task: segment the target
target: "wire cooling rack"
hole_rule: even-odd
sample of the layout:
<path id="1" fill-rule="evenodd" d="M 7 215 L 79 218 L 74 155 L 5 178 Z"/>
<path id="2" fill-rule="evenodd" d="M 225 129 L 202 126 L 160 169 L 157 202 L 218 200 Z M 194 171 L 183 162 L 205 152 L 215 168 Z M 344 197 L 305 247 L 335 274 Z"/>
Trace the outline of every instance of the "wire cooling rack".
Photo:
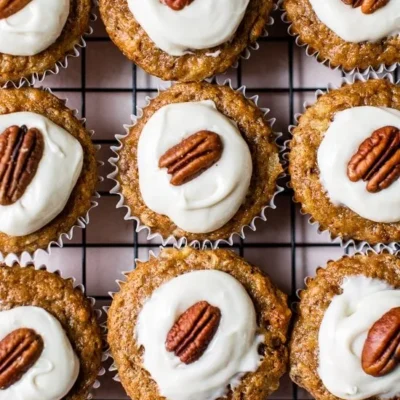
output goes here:
<path id="1" fill-rule="evenodd" d="M 87 128 L 95 130 L 94 142 L 102 146 L 99 155 L 106 165 L 100 169 L 103 177 L 112 171 L 107 161 L 112 155 L 109 147 L 117 144 L 114 135 L 124 133 L 122 125 L 130 123 L 130 115 L 145 104 L 145 96 L 156 96 L 159 80 L 149 76 L 125 59 L 108 37 L 101 22 L 97 20 L 94 35 L 87 39 L 87 48 L 83 49 L 80 58 L 71 59 L 69 68 L 55 76 L 47 77 L 41 85 L 48 86 L 60 97 L 69 98 L 68 106 L 80 110 L 81 117 L 87 117 Z M 86 287 L 88 295 L 95 298 L 99 308 L 110 303 L 109 292 L 118 290 L 116 279 L 123 279 L 121 272 L 133 269 L 136 258 L 146 260 L 149 250 L 157 252 L 159 243 L 154 240 L 148 242 L 144 234 L 135 232 L 134 221 L 124 221 L 125 210 L 116 208 L 118 198 L 108 193 L 114 183 L 106 179 L 100 186 L 101 199 L 98 207 L 91 212 L 89 225 L 86 230 L 76 231 L 73 240 L 66 243 L 63 249 L 54 248 L 50 255 L 40 254 L 35 262 L 46 264 L 50 270 L 60 269 L 64 276 L 73 276 Z M 273 130 L 284 133 L 279 140 L 281 146 L 288 138 L 288 126 L 294 123 L 294 114 L 302 111 L 304 100 L 312 101 L 316 90 L 325 89 L 329 82 L 339 86 L 342 77 L 340 72 L 331 70 L 321 65 L 314 59 L 306 56 L 304 50 L 297 48 L 293 39 L 287 33 L 287 26 L 280 21 L 280 12 L 274 12 L 275 25 L 269 29 L 269 36 L 259 40 L 260 49 L 252 52 L 250 59 L 240 61 L 237 69 L 232 69 L 225 75 L 215 78 L 218 84 L 230 77 L 235 88 L 245 85 L 247 95 L 259 95 L 259 106 L 272 109 L 268 118 L 278 118 Z M 326 260 L 339 258 L 345 251 L 336 243 L 332 243 L 326 233 L 318 234 L 314 226 L 309 225 L 307 217 L 300 214 L 298 205 L 292 203 L 292 190 L 286 189 L 276 199 L 277 209 L 267 211 L 267 222 L 257 221 L 257 232 L 246 231 L 246 240 L 236 239 L 232 249 L 269 274 L 277 286 L 290 295 L 290 300 L 295 302 L 297 289 L 303 287 L 304 277 L 313 275 L 317 266 L 326 264 Z M 101 380 L 101 387 L 95 393 L 95 400 L 121 400 L 127 398 L 120 384 L 113 380 L 114 373 L 108 372 Z M 270 397 L 276 399 L 306 399 L 310 398 L 302 389 L 298 388 L 286 376 L 282 379 L 281 388 Z M 281 186 L 286 186 L 286 182 L 282 179 Z"/>

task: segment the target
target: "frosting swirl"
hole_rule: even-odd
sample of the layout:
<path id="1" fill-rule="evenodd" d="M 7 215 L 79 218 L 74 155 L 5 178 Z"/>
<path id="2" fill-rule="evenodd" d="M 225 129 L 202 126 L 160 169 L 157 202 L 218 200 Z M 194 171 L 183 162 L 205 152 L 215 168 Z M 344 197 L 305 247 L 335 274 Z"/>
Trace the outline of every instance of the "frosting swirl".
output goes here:
<path id="1" fill-rule="evenodd" d="M 213 400 L 226 394 L 229 384 L 233 388 L 239 385 L 242 374 L 257 370 L 261 360 L 257 350 L 264 337 L 256 335 L 256 316 L 253 303 L 243 286 L 234 278 L 226 273 L 214 270 L 202 270 L 187 273 L 171 280 L 159 287 L 145 303 L 139 315 L 136 330 L 137 344 L 144 346 L 143 365 L 157 383 L 160 395 L 172 400 Z M 166 350 L 165 341 L 169 331 L 181 314 L 198 301 L 205 301 L 220 309 L 222 318 L 216 334 L 205 352 L 198 361 L 188 365 L 181 363 L 178 357 Z"/>
<path id="2" fill-rule="evenodd" d="M 60 400 L 66 396 L 74 384 L 78 376 L 80 366 L 79 361 L 73 350 L 71 345 L 59 321 L 42 308 L 31 306 L 23 306 L 14 308 L 10 310 L 0 312 L 0 340 L 16 329 L 23 328 L 27 328 L 32 329 L 42 337 L 44 342 L 44 348 L 42 353 L 37 362 L 24 374 L 20 380 L 6 389 L 0 391 L 0 400 Z"/>
<path id="3" fill-rule="evenodd" d="M 318 373 L 324 385 L 333 395 L 346 400 L 360 400 L 377 396 L 381 398 L 394 398 L 400 395 L 399 381 L 400 377 L 400 370 L 399 366 L 390 373 L 384 376 L 376 378 L 366 374 L 362 368 L 361 358 L 363 347 L 369 331 L 373 324 L 392 308 L 400 306 L 400 290 L 396 290 L 385 282 L 362 276 L 352 276 L 344 280 L 342 285 L 343 293 L 334 297 L 326 311 L 319 330 L 319 362 Z"/>
<path id="4" fill-rule="evenodd" d="M 363 14 L 360 8 L 353 8 L 339 0 L 310 0 L 311 5 L 319 19 L 324 24 L 340 37 L 347 42 L 359 43 L 364 41 L 375 42 L 387 37 L 400 35 L 400 3 L 396 0 L 389 1 L 385 6 L 379 9 L 372 14 Z"/>
<path id="5" fill-rule="evenodd" d="M 33 128 L 39 129 L 43 136 L 44 142 L 44 148 L 43 155 L 38 167 L 36 174 L 20 199 L 10 205 L 0 207 L 0 231 L 11 236 L 23 236 L 39 230 L 53 219 L 63 210 L 80 175 L 83 163 L 83 150 L 78 140 L 62 128 L 40 114 L 29 112 L 20 112 L 0 115 L 0 134 L 13 125 L 26 125 L 28 129 Z"/>
<path id="6" fill-rule="evenodd" d="M 347 175 L 347 166 L 351 158 L 357 151 L 361 143 L 370 136 L 376 130 L 386 125 L 394 126 L 400 128 L 400 111 L 392 108 L 363 106 L 347 109 L 337 113 L 325 134 L 318 151 L 318 164 L 320 171 L 320 179 L 329 197 L 333 204 L 346 206 L 362 217 L 377 222 L 388 223 L 400 221 L 400 180 L 395 181 L 387 188 L 378 193 L 371 193 L 367 191 L 365 181 L 351 182 Z"/>
<path id="7" fill-rule="evenodd" d="M 24 8 L 7 18 L 0 20 L 0 53 L 18 56 L 32 56 L 37 54 L 46 49 L 57 40 L 61 33 L 68 18 L 70 7 L 70 0 L 31 0 Z"/>
<path id="8" fill-rule="evenodd" d="M 207 101 L 170 104 L 161 108 L 152 115 L 142 130 L 138 145 L 138 162 L 140 190 L 145 204 L 151 209 L 159 214 L 167 215 L 176 225 L 189 232 L 196 233 L 204 233 L 213 231 L 221 227 L 233 217 L 246 197 L 252 174 L 252 162 L 250 152 L 235 123 L 219 112 L 212 101 Z M 193 180 L 180 186 L 174 186 L 169 183 L 171 178 L 166 169 L 160 169 L 158 165 L 160 157 L 169 149 L 191 135 L 202 130 L 208 130 L 216 133 L 220 136 L 223 143 L 223 152 L 219 161 Z"/>
<path id="9" fill-rule="evenodd" d="M 229 41 L 235 33 L 244 16 L 249 0 L 195 0 L 188 6 L 179 11 L 174 11 L 159 0 L 128 0 L 128 6 L 135 18 L 158 48 L 173 56 L 180 56 L 192 49 L 208 49 Z"/>

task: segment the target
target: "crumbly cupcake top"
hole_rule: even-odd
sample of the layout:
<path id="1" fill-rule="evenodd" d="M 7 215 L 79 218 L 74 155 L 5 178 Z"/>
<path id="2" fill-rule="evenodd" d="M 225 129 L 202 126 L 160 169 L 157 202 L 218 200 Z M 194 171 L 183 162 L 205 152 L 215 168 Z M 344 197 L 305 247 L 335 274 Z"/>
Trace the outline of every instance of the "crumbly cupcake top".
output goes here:
<path id="1" fill-rule="evenodd" d="M 300 294 L 299 314 L 291 340 L 290 371 L 292 379 L 307 390 L 318 400 L 332 399 L 361 400 L 376 398 L 397 398 L 400 394 L 398 383 L 400 375 L 400 369 L 395 355 L 400 341 L 398 331 L 400 324 L 400 262 L 398 257 L 387 254 L 371 254 L 346 257 L 338 261 L 329 262 L 327 269 L 318 269 L 316 278 L 306 280 L 307 288 Z"/>
<path id="2" fill-rule="evenodd" d="M 16 1 L 7 1 L 0 5 L 0 53 L 18 56 L 32 56 L 37 54 L 46 49 L 56 41 L 60 35 L 68 18 L 70 6 L 70 0 L 18 0 Z"/>
<path id="3" fill-rule="evenodd" d="M 121 186 L 120 190 L 133 215 L 139 217 L 154 233 L 158 232 L 165 238 L 171 236 L 186 237 L 190 240 L 222 239 L 241 231 L 243 226 L 250 223 L 271 200 L 276 190 L 276 180 L 281 171 L 278 155 L 278 149 L 274 142 L 274 136 L 260 109 L 242 95 L 227 87 L 203 83 L 176 85 L 157 96 L 144 110 L 144 114 L 130 130 L 119 153 L 117 178 Z"/>
<path id="4" fill-rule="evenodd" d="M 237 0 L 212 2 L 211 0 L 152 0 L 144 2 L 133 0 L 100 0 L 100 12 L 108 33 L 111 38 L 124 54 L 147 72 L 164 80 L 182 81 L 189 82 L 202 80 L 225 71 L 236 62 L 242 52 L 261 35 L 274 5 L 273 0 Z"/>
<path id="5" fill-rule="evenodd" d="M 145 2 L 136 0 L 127 0 L 129 8 L 134 17 L 149 36 L 157 47 L 172 56 L 182 56 L 191 50 L 208 49 L 215 47 L 232 39 L 245 14 L 249 0 L 221 0 L 216 3 L 212 0 L 150 0 Z"/>
<path id="6" fill-rule="evenodd" d="M 102 347 L 101 332 L 95 315 L 88 301 L 80 290 L 74 288 L 72 280 L 65 280 L 55 274 L 29 267 L 22 268 L 17 265 L 10 267 L 0 264 L 0 361 L 7 359 L 12 350 L 17 358 L 13 358 L 0 369 L 0 400 L 14 399 L 35 400 L 83 400 L 87 398 L 101 367 Z"/>
<path id="7" fill-rule="evenodd" d="M 0 250 L 3 254 L 12 253 L 32 252 L 39 248 L 47 248 L 50 242 L 58 240 L 60 235 L 68 232 L 77 222 L 78 218 L 84 217 L 91 206 L 91 199 L 94 194 L 97 181 L 97 168 L 94 148 L 89 134 L 75 116 L 73 111 L 68 109 L 63 102 L 48 92 L 30 88 L 6 89 L 0 91 Z"/>
<path id="8" fill-rule="evenodd" d="M 328 0 L 324 1 L 312 0 L 284 0 L 284 4 L 287 14 L 287 18 L 291 25 L 290 31 L 294 34 L 299 35 L 300 42 L 309 46 L 309 52 L 316 54 L 320 62 L 328 61 L 331 67 L 341 67 L 348 72 L 357 69 L 364 70 L 370 67 L 377 69 L 383 65 L 390 66 L 400 61 L 399 53 L 397 50 L 400 44 L 400 26 L 399 22 L 400 14 L 400 4 L 395 0 L 383 0 L 379 1 L 371 0 Z"/>
<path id="9" fill-rule="evenodd" d="M 230 400 L 246 394 L 255 400 L 264 400 L 268 394 L 277 389 L 279 380 L 286 367 L 286 334 L 290 316 L 286 303 L 286 297 L 272 285 L 269 279 L 234 253 L 226 250 L 206 251 L 185 248 L 181 249 L 163 249 L 158 257 L 139 264 L 137 269 L 128 275 L 128 280 L 114 297 L 109 313 L 108 325 L 109 329 L 108 338 L 122 384 L 132 399 L 149 400 L 163 399 L 180 400 L 189 398 L 197 400 L 212 400 L 225 396 Z"/>
<path id="10" fill-rule="evenodd" d="M 371 80 L 364 83 L 359 82 L 334 90 L 319 98 L 315 104 L 307 109 L 293 132 L 293 139 L 290 145 L 289 169 L 296 200 L 302 203 L 303 210 L 311 215 L 321 226 L 323 230 L 328 229 L 334 236 L 373 243 L 399 241 L 400 212 L 400 121 L 399 90 L 397 86 L 385 80 Z"/>

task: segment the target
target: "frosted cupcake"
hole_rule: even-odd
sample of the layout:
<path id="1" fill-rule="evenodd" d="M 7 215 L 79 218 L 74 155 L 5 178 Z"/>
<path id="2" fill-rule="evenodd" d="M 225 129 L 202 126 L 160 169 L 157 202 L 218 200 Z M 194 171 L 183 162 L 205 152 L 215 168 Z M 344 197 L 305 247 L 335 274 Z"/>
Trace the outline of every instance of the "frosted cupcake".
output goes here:
<path id="1" fill-rule="evenodd" d="M 65 60 L 66 56 L 76 53 L 75 47 L 81 43 L 82 37 L 88 29 L 91 5 L 91 0 L 5 0 L 0 3 L 0 86 L 9 81 L 19 81 L 22 77 L 31 80 L 31 76 L 41 76 L 48 70 L 53 70 L 57 63 Z"/>
<path id="2" fill-rule="evenodd" d="M 215 74 L 223 72 L 235 63 L 244 49 L 256 41 L 261 34 L 267 22 L 272 23 L 269 16 L 274 6 L 272 0 L 220 0 L 216 2 L 209 0 L 150 0 L 145 2 L 138 0 L 100 0 L 100 12 L 108 33 L 111 38 L 124 54 L 147 72 L 166 80 L 189 81 L 200 81 Z"/>
<path id="3" fill-rule="evenodd" d="M 316 278 L 308 278 L 306 282 L 307 288 L 300 292 L 300 302 L 298 306 L 298 314 L 290 345 L 290 375 L 294 382 L 303 387 L 317 400 L 331 400 L 338 399 L 351 400 L 396 399 L 400 397 L 400 388 L 398 383 L 400 378 L 399 354 L 400 332 L 400 261 L 398 257 L 387 254 L 369 254 L 343 258 L 337 261 L 330 261 L 326 269 L 318 268 Z"/>
<path id="4" fill-rule="evenodd" d="M 372 79 L 367 81 L 349 84 L 323 95 L 300 116 L 298 124 L 292 129 L 293 139 L 290 144 L 289 170 L 296 201 L 301 203 L 303 212 L 311 215 L 313 221 L 317 222 L 322 230 L 328 230 L 334 238 L 339 237 L 344 241 L 353 240 L 372 244 L 398 242 L 400 238 L 400 94 L 399 87 L 387 80 Z"/>
<path id="5" fill-rule="evenodd" d="M 11 253 L 20 254 L 24 252 L 32 253 L 38 249 L 47 249 L 52 242 L 59 242 L 62 234 L 72 234 L 71 229 L 75 226 L 85 226 L 88 211 L 92 206 L 92 199 L 98 179 L 95 152 L 89 133 L 75 116 L 73 111 L 68 109 L 63 102 L 48 92 L 37 89 L 25 88 L 21 89 L 0 89 L 0 254 L 5 255 Z"/>
<path id="6" fill-rule="evenodd" d="M 65 280 L 58 275 L 44 270 L 35 270 L 34 266 L 22 267 L 16 264 L 10 267 L 0 263 L 0 400 L 87 400 L 101 368 L 103 342 L 97 317 L 89 301 L 78 287 L 74 287 L 71 279 Z"/>
<path id="7" fill-rule="evenodd" d="M 263 400 L 278 388 L 280 379 L 287 367 L 287 331 L 291 313 L 286 304 L 286 298 L 257 267 L 252 266 L 233 252 L 225 250 L 207 251 L 185 248 L 180 250 L 174 249 L 163 249 L 160 255 L 145 262 L 139 262 L 136 270 L 129 274 L 127 281 L 115 295 L 109 311 L 108 324 L 108 340 L 118 371 L 119 377 L 129 397 L 134 400 L 184 400 L 188 399 L 205 400 L 227 399 L 232 400 L 247 397 L 252 400 Z"/>
<path id="8" fill-rule="evenodd" d="M 282 171 L 274 134 L 262 111 L 251 101 L 229 87 L 200 83 L 176 85 L 160 94 L 143 110 L 143 115 L 121 140 L 121 146 L 117 150 L 118 159 L 110 159 L 117 169 L 111 176 L 119 185 L 112 191 L 120 194 L 123 199 L 122 204 L 129 208 L 131 218 L 139 219 L 141 227 L 147 226 L 152 233 L 161 235 L 165 239 L 171 237 L 202 241 L 209 240 L 230 239 L 234 233 L 242 234 L 243 227 L 254 223 L 254 218 L 262 214 L 265 207 L 270 206 L 277 191 L 276 180 Z"/>
<path id="9" fill-rule="evenodd" d="M 291 24 L 290 32 L 299 36 L 301 43 L 308 45 L 308 53 L 315 53 L 320 61 L 328 61 L 330 66 L 343 68 L 346 72 L 356 69 L 364 70 L 370 67 L 378 71 L 380 66 L 390 66 L 400 61 L 399 49 L 400 45 L 400 3 L 396 0 L 284 0 L 283 4 L 286 11 L 286 18 Z"/>

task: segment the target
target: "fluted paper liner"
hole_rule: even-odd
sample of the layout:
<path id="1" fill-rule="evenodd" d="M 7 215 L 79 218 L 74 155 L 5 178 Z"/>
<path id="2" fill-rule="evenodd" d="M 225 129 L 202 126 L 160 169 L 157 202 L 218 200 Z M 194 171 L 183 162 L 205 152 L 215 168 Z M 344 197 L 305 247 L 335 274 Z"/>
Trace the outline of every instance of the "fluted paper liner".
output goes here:
<path id="1" fill-rule="evenodd" d="M 0 262 L 15 262 L 32 261 L 42 251 L 48 254 L 51 254 L 51 248 L 53 245 L 62 248 L 65 240 L 71 240 L 76 228 L 84 229 L 89 223 L 89 214 L 92 209 L 98 206 L 98 199 L 101 197 L 97 191 L 93 195 L 91 201 L 91 206 L 84 216 L 78 218 L 76 222 L 69 231 L 61 234 L 56 241 L 51 241 L 45 249 L 38 249 L 33 252 L 24 251 L 18 255 L 14 253 L 7 253 L 3 254 L 0 250 Z M 84 127 L 87 118 L 78 118 L 79 113 L 77 109 L 72 109 L 73 115 Z M 40 87 L 39 89 L 54 94 L 50 88 Z M 21 83 L 12 83 L 12 87 L 19 89 L 21 87 Z M 60 99 L 57 95 L 56 97 L 61 100 L 66 107 L 67 105 L 68 99 Z M 96 133 L 92 130 L 87 130 L 91 138 Z M 94 145 L 97 153 L 100 149 L 101 145 Z M 99 175 L 98 182 L 102 182 L 103 178 Z M 99 166 L 103 166 L 103 162 L 97 161 Z"/>
<path id="2" fill-rule="evenodd" d="M 380 251 L 383 249 L 395 249 L 398 242 L 384 243 L 379 243 L 375 245 L 371 245 L 366 241 L 361 241 L 353 239 L 346 240 L 339 236 L 336 236 L 327 229 L 322 229 L 318 221 L 314 220 L 312 216 L 310 216 L 308 223 L 316 227 L 318 233 L 327 232 L 331 241 L 334 243 L 339 243 L 342 248 L 352 248 L 358 252 L 364 252 L 369 250 Z M 343 78 L 341 84 L 337 86 L 329 84 L 325 90 L 317 90 L 315 93 L 315 100 L 312 102 L 304 102 L 303 107 L 303 111 L 314 104 L 318 99 L 319 97 L 343 86 L 354 83 L 358 81 L 366 82 L 370 79 L 386 79 L 393 83 L 394 81 L 392 75 L 386 74 L 381 78 L 374 72 L 365 75 L 358 73 L 350 77 Z M 289 145 L 291 139 L 285 142 L 285 146 L 286 150 L 283 156 L 285 161 L 285 167 L 288 168 Z M 292 138 L 293 135 L 293 131 L 297 126 L 302 113 L 295 115 L 296 124 L 289 126 L 289 132 Z M 310 215 L 301 208 L 300 212 L 303 215 Z M 301 203 L 295 200 L 294 195 L 292 201 L 301 205 Z M 290 182 L 290 180 L 287 185 L 289 189 L 292 189 Z"/>
<path id="3" fill-rule="evenodd" d="M 277 195 L 285 189 L 276 183 L 276 189 L 269 203 L 263 207 L 259 215 L 253 218 L 249 224 L 243 226 L 239 232 L 235 232 L 230 235 L 229 239 L 219 239 L 215 241 L 206 240 L 202 241 L 196 240 L 189 242 L 187 238 L 176 238 L 172 235 L 167 238 L 163 238 L 161 234 L 152 232 L 151 228 L 141 222 L 139 218 L 131 214 L 129 206 L 125 203 L 125 199 L 122 193 L 120 184 L 116 178 L 119 171 L 118 167 L 119 155 L 119 151 L 123 146 L 122 141 L 129 133 L 130 130 L 143 115 L 143 109 L 137 106 L 137 115 L 131 115 L 132 125 L 123 125 L 127 134 L 121 135 L 116 135 L 116 139 L 119 144 L 110 148 L 115 153 L 115 157 L 110 158 L 109 161 L 115 170 L 107 176 L 117 184 L 110 191 L 111 194 L 117 194 L 120 198 L 117 204 L 116 208 L 126 208 L 127 211 L 124 220 L 132 220 L 136 221 L 136 231 L 140 232 L 147 229 L 147 240 L 160 239 L 163 246 L 170 244 L 174 244 L 180 247 L 188 245 L 195 246 L 199 248 L 205 248 L 207 247 L 216 248 L 221 244 L 233 245 L 234 241 L 236 235 L 243 239 L 245 238 L 245 234 L 244 229 L 247 227 L 256 232 L 256 227 L 255 223 L 257 219 L 267 220 L 265 213 L 268 208 L 275 209 L 276 207 L 274 200 Z M 247 97 L 245 92 L 247 87 L 241 86 L 237 91 L 243 95 L 246 99 L 252 101 L 258 108 L 258 95 Z M 151 100 L 156 97 L 161 92 L 166 89 L 159 87 L 157 95 L 153 97 L 146 97 L 146 107 L 150 104 Z M 266 120 L 271 129 L 276 121 L 275 117 L 271 119 Z M 264 119 L 269 114 L 270 110 L 266 108 L 260 108 L 263 112 Z M 227 85 L 233 90 L 231 82 L 228 78 L 221 86 Z M 275 138 L 275 143 L 283 134 L 274 132 Z M 280 154 L 284 151 L 285 147 L 277 144 Z M 282 174 L 278 177 L 277 182 L 286 175 Z"/>

